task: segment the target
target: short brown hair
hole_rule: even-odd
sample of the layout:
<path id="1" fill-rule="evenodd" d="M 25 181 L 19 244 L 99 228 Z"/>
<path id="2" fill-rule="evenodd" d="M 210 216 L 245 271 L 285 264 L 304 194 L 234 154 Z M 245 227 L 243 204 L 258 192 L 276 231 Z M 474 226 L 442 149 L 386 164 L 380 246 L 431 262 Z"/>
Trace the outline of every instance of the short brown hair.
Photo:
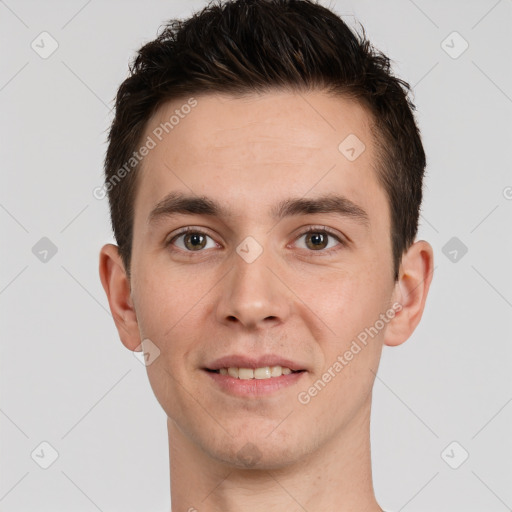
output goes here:
<path id="1" fill-rule="evenodd" d="M 367 41 L 364 32 L 358 36 L 332 11 L 311 0 L 215 0 L 186 20 L 172 19 L 166 24 L 158 37 L 141 48 L 129 68 L 130 73 L 117 92 L 114 118 L 109 134 L 105 165 L 105 184 L 111 183 L 108 190 L 112 227 L 126 271 L 130 275 L 135 193 L 137 186 L 136 166 L 112 187 L 112 181 L 119 169 L 127 163 L 141 142 L 148 120 L 160 106 L 169 100 L 207 93 L 226 93 L 236 96 L 279 89 L 294 91 L 324 90 L 335 95 L 343 95 L 359 101 L 373 115 L 375 140 L 379 155 L 378 178 L 387 195 L 390 207 L 394 279 L 398 279 L 401 257 L 416 238 L 422 195 L 422 184 L 426 162 L 420 135 L 413 114 L 415 107 L 409 98 L 410 86 L 391 73 L 390 60 Z"/>

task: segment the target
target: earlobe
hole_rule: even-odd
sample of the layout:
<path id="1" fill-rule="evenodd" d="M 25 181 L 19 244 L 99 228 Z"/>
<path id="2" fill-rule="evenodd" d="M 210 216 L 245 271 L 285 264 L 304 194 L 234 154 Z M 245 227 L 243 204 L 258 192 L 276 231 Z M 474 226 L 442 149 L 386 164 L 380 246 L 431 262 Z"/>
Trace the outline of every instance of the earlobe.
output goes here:
<path id="1" fill-rule="evenodd" d="M 136 315 L 131 296 L 130 283 L 125 270 L 124 265 L 117 246 L 112 244 L 107 244 L 100 250 L 99 265 L 99 273 L 102 284 L 108 299 L 110 309 L 122 343 L 130 350 L 134 351 L 140 344 L 140 335 Z"/>
<path id="2" fill-rule="evenodd" d="M 384 344 L 391 346 L 397 346 L 404 342 L 410 337 L 421 320 L 433 275 L 433 250 L 429 243 L 423 240 L 415 242 L 403 256 L 398 280 L 395 285 L 395 290 L 393 296 L 396 303 L 400 304 L 401 308 L 396 314 L 392 321 L 388 324 L 384 338 Z"/>

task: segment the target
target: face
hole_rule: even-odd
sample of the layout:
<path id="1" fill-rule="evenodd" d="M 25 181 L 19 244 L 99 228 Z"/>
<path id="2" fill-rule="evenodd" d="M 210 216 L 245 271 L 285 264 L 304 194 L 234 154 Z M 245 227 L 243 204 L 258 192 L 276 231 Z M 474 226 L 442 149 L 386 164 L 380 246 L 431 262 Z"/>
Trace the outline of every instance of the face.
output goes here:
<path id="1" fill-rule="evenodd" d="M 372 387 L 392 309 L 394 287 L 388 199 L 376 178 L 377 157 L 370 129 L 370 116 L 361 106 L 348 99 L 330 97 L 321 91 L 300 95 L 278 91 L 239 99 L 217 95 L 198 95 L 192 108 L 182 108 L 188 100 L 174 101 L 161 108 L 148 124 L 144 140 L 149 136 L 155 144 L 144 158 L 136 194 L 130 291 L 141 339 L 149 339 L 160 354 L 147 368 L 152 389 L 171 422 L 187 440 L 217 461 L 238 465 L 248 463 L 272 469 L 312 455 L 368 413 Z M 236 379 L 218 367 L 245 368 L 283 366 L 299 371 L 265 379 Z M 170 130 L 161 129 L 177 111 Z M 241 370 L 239 377 L 250 377 L 251 371 Z M 269 376 L 264 368 L 255 375 Z"/>

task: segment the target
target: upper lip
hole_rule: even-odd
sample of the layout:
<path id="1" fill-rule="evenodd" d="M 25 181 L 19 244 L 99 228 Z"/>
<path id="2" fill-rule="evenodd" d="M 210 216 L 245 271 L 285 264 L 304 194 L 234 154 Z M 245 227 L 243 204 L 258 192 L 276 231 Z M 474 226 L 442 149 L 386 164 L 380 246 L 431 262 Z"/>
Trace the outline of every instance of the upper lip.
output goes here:
<path id="1" fill-rule="evenodd" d="M 298 362 L 273 354 L 268 354 L 257 357 L 249 357 L 246 355 L 231 355 L 219 358 L 210 363 L 206 367 L 206 369 L 213 370 L 217 370 L 224 368 L 234 367 L 255 369 L 264 367 L 277 366 L 287 367 L 293 371 L 304 370 L 306 369 L 304 365 Z"/>

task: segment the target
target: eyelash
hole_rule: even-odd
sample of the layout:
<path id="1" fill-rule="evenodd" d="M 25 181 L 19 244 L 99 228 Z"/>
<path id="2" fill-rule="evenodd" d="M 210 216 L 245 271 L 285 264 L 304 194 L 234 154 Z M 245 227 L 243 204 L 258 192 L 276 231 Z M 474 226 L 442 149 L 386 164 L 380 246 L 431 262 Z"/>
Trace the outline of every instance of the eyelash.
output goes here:
<path id="1" fill-rule="evenodd" d="M 329 249 L 325 249 L 316 251 L 312 250 L 308 250 L 307 252 L 314 253 L 320 253 L 320 255 L 329 255 L 347 246 L 347 242 L 325 226 L 311 226 L 300 234 L 296 239 L 297 240 L 310 233 L 329 235 L 339 242 L 339 246 Z M 196 228 L 194 228 L 189 226 L 175 234 L 170 240 L 165 243 L 166 247 L 173 245 L 173 242 L 181 236 L 188 234 L 198 234 L 205 235 L 212 238 L 208 233 Z M 195 251 L 191 251 L 187 250 L 186 253 L 203 252 L 205 250 Z M 183 251 L 183 249 L 177 249 Z"/>

